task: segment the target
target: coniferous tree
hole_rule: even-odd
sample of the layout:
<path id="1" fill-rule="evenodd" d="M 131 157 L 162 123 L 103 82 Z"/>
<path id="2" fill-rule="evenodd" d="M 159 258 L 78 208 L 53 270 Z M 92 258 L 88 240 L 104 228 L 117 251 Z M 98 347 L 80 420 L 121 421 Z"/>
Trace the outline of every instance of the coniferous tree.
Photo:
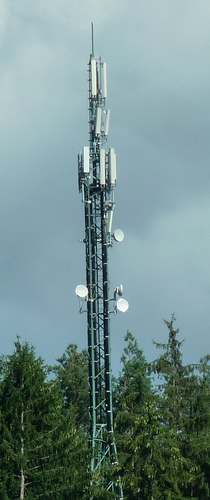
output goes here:
<path id="1" fill-rule="evenodd" d="M 1 458 L 0 473 L 0 485 L 2 489 L 2 493 L 10 498 L 28 499 L 33 498 L 72 499 L 82 497 L 87 481 L 87 463 L 86 442 L 83 434 L 76 428 L 75 421 L 70 419 L 64 414 L 62 396 L 56 381 L 49 381 L 47 377 L 47 370 L 41 359 L 35 356 L 34 349 L 26 343 L 22 344 L 19 338 L 15 344 L 15 353 L 1 361 L 0 406 L 1 410 L 0 429 L 0 454 Z"/>
<path id="2" fill-rule="evenodd" d="M 198 374 L 202 370 L 201 365 L 184 365 L 182 359 L 182 346 L 183 342 L 178 339 L 179 330 L 174 327 L 175 319 L 173 315 L 170 321 L 165 321 L 168 331 L 168 341 L 164 344 L 154 343 L 162 352 L 160 356 L 156 361 L 152 363 L 152 369 L 160 381 L 158 385 L 159 392 L 157 401 L 162 417 L 163 426 L 175 436 L 175 446 L 179 451 L 182 463 L 182 467 L 178 476 L 177 483 L 180 493 L 178 498 L 193 498 L 206 500 L 208 497 L 209 487 L 205 479 L 205 473 L 202 472 L 201 461 L 198 457 L 199 447 L 199 442 L 202 449 L 201 438 L 201 429 L 203 424 L 206 432 L 208 428 L 204 424 L 202 406 L 205 405 L 205 398 L 204 393 L 209 386 L 206 379 L 203 385 L 202 377 Z M 198 428 L 199 428 L 200 437 L 198 440 Z"/>
<path id="3" fill-rule="evenodd" d="M 164 413 L 165 422 L 171 427 L 175 426 L 176 429 L 181 431 L 183 426 L 183 416 L 185 404 L 185 385 L 184 380 L 187 379 L 188 373 L 188 367 L 187 369 L 183 366 L 182 357 L 182 347 L 183 341 L 178 339 L 179 330 L 175 328 L 174 324 L 175 320 L 174 315 L 172 315 L 171 321 L 165 320 L 164 321 L 168 329 L 168 341 L 164 345 L 154 341 L 155 346 L 162 352 L 158 359 L 151 364 L 153 372 L 159 379 L 159 390 L 162 396 L 160 400 Z"/>
<path id="4" fill-rule="evenodd" d="M 89 400 L 88 377 L 88 357 L 86 351 L 79 352 L 76 345 L 70 344 L 62 356 L 57 361 L 58 363 L 54 369 L 58 381 L 63 395 L 65 409 L 74 416 L 76 424 L 84 426 L 88 429 L 89 421 Z"/>
<path id="5" fill-rule="evenodd" d="M 181 499 L 180 480 L 185 465 L 178 445 L 176 428 L 166 425 L 163 416 L 158 394 L 153 391 L 148 373 L 149 367 L 133 335 L 128 333 L 126 339 L 126 345 L 122 359 L 123 365 L 117 388 L 118 396 L 118 411 L 116 419 L 116 424 L 118 443 L 118 448 L 120 452 L 120 461 L 122 465 L 122 474 L 126 499 L 132 500 L 176 500 Z"/>
<path id="6" fill-rule="evenodd" d="M 190 372 L 190 378 L 188 386 L 188 393 L 186 399 L 186 403 L 187 411 L 185 439 L 183 443 L 183 454 L 190 459 L 193 465 L 194 470 L 194 474 L 191 481 L 185 485 L 184 491 L 185 495 L 206 500 L 210 498 L 210 369 L 209 362 L 210 358 L 208 354 L 197 364 L 192 366 Z"/>
<path id="7" fill-rule="evenodd" d="M 139 422 L 144 416 L 146 402 L 151 398 L 151 386 L 149 377 L 147 371 L 147 364 L 142 351 L 139 347 L 135 338 L 132 333 L 128 331 L 125 338 L 126 345 L 121 359 L 122 363 L 122 371 L 117 381 L 115 381 L 114 400 L 114 405 L 116 416 L 116 435 L 119 454 L 120 462 L 122 468 L 121 472 L 125 489 L 125 493 L 128 494 L 130 499 L 138 498 L 139 482 L 140 481 L 139 474 L 135 472 L 138 468 L 139 455 L 136 447 L 138 436 L 137 430 Z"/>

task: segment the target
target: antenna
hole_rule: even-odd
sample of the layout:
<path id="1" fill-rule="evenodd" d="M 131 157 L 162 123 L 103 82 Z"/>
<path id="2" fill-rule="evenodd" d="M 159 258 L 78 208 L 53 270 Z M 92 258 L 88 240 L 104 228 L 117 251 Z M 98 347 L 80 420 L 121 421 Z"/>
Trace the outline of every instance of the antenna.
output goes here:
<path id="1" fill-rule="evenodd" d="M 110 296 L 109 265 L 108 253 L 109 249 L 115 241 L 119 243 L 125 238 L 122 230 L 116 229 L 112 235 L 112 220 L 115 206 L 114 193 L 117 177 L 117 158 L 114 148 L 109 147 L 107 139 L 109 128 L 109 111 L 107 107 L 107 66 L 101 57 L 96 57 L 94 53 L 94 29 L 93 22 L 91 22 L 92 51 L 89 62 L 89 121 L 89 146 L 85 146 L 78 160 L 79 191 L 82 192 L 85 224 L 85 234 L 83 239 L 85 246 L 86 284 L 77 286 L 75 291 L 81 304 L 85 305 L 85 312 L 81 305 L 80 312 L 87 313 L 87 325 L 88 359 L 90 432 L 91 460 L 90 468 L 92 473 L 92 482 L 100 471 L 102 483 L 115 500 L 123 500 L 123 491 L 120 476 L 115 470 L 111 470 L 114 465 L 118 465 L 118 458 L 114 434 L 112 396 L 112 381 L 110 339 L 111 332 L 110 325 L 111 313 L 119 311 L 126 312 L 128 308 L 128 302 L 122 298 L 123 286 L 115 288 L 113 300 Z M 111 304 L 114 299 L 115 309 L 111 311 Z"/>
<path id="2" fill-rule="evenodd" d="M 75 289 L 75 293 L 78 297 L 82 299 L 86 299 L 88 295 L 88 290 L 86 286 L 82 284 L 78 285 L 77 285 Z"/>
<path id="3" fill-rule="evenodd" d="M 116 305 L 118 310 L 121 312 L 126 312 L 128 310 L 129 306 L 128 302 L 127 300 L 123 298 L 119 298 L 117 301 Z"/>
<path id="4" fill-rule="evenodd" d="M 94 26 L 92 21 L 91 24 L 91 32 L 92 46 L 92 56 L 94 56 Z"/>
<path id="5" fill-rule="evenodd" d="M 114 240 L 119 243 L 123 241 L 124 239 L 124 234 L 122 230 L 120 229 L 116 229 L 113 234 Z"/>

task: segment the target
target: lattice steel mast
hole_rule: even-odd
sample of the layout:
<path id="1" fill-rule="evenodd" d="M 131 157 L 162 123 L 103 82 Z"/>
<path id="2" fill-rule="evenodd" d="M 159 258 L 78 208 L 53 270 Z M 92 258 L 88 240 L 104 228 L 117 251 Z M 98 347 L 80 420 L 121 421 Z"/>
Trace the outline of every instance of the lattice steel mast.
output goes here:
<path id="1" fill-rule="evenodd" d="M 84 204 L 85 220 L 85 236 L 84 240 L 86 252 L 86 286 L 80 285 L 76 288 L 77 295 L 86 300 L 87 309 L 89 371 L 90 415 L 90 431 L 92 451 L 91 469 L 93 473 L 107 465 L 114 466 L 118 461 L 113 429 L 112 392 L 110 346 L 110 304 L 114 305 L 110 298 L 108 267 L 108 248 L 113 245 L 112 224 L 113 211 L 115 206 L 114 197 L 114 191 L 116 183 L 116 155 L 114 149 L 107 146 L 110 112 L 106 109 L 107 91 L 107 70 L 106 63 L 100 58 L 96 58 L 94 52 L 93 25 L 92 26 L 92 50 L 88 66 L 89 84 L 89 146 L 85 146 L 82 153 L 78 155 L 78 172 L 79 190 L 82 194 Z M 106 489 L 114 492 L 116 499 L 123 499 L 123 494 L 120 478 L 114 480 L 110 478 L 104 479 Z M 119 241 L 123 238 L 123 232 L 117 229 L 115 239 Z M 116 288 L 114 296 L 114 300 L 122 293 L 122 289 Z M 119 303 L 123 300 L 121 311 L 127 308 L 125 299 L 119 299 Z"/>

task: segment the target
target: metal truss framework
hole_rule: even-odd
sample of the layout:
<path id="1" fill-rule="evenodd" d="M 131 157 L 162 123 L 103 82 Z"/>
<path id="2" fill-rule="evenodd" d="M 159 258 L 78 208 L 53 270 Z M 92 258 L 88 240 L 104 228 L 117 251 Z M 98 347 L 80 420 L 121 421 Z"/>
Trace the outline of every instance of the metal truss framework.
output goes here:
<path id="1" fill-rule="evenodd" d="M 118 464 L 117 452 L 114 438 L 113 423 L 112 396 L 110 339 L 110 299 L 108 267 L 108 250 L 112 243 L 111 226 L 114 207 L 114 190 L 116 182 L 116 160 L 113 148 L 108 148 L 107 144 L 109 113 L 106 108 L 107 85 L 106 80 L 106 65 L 101 59 L 94 56 L 93 32 L 92 30 L 92 52 L 88 66 L 89 84 L 89 147 L 84 147 L 84 153 L 78 156 L 79 182 L 79 189 L 83 195 L 85 219 L 86 278 L 88 292 L 87 305 L 87 323 L 89 368 L 90 420 L 90 431 L 92 452 L 91 467 L 93 474 L 107 466 L 108 471 Z M 105 488 L 113 492 L 116 499 L 123 499 L 123 494 L 120 477 L 113 480 L 111 472 L 106 478 L 104 474 Z"/>

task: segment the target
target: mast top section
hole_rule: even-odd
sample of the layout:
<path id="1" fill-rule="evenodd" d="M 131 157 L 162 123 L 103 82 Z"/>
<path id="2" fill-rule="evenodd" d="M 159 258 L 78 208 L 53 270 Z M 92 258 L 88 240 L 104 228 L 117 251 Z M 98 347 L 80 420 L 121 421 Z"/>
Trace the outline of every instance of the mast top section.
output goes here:
<path id="1" fill-rule="evenodd" d="M 92 21 L 91 24 L 91 39 L 92 43 L 91 50 L 92 50 L 91 54 L 94 58 L 94 26 Z"/>

